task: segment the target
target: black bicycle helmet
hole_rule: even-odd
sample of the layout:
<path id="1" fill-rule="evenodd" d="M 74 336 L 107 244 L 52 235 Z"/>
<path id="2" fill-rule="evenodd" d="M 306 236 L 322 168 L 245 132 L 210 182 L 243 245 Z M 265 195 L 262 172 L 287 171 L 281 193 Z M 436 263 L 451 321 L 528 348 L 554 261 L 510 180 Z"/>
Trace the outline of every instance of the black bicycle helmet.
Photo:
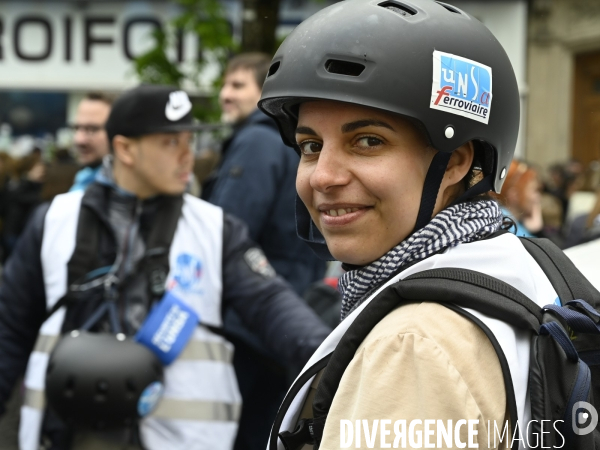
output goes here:
<path id="1" fill-rule="evenodd" d="M 481 22 L 454 6 L 429 0 L 347 0 L 324 8 L 299 25 L 285 40 L 276 53 L 265 81 L 259 107 L 277 121 L 283 140 L 298 151 L 295 141 L 298 105 L 308 100 L 326 99 L 366 106 L 401 115 L 417 124 L 425 133 L 432 147 L 438 151 L 426 176 L 416 230 L 429 222 L 442 178 L 452 151 L 473 140 L 487 157 L 482 162 L 485 179 L 467 192 L 470 196 L 490 190 L 499 192 L 514 152 L 519 126 L 520 104 L 517 83 L 511 64 L 503 48 L 493 35 Z M 304 205 L 297 199 L 297 227 L 299 236 L 310 243 L 318 254 L 328 256 L 322 237 L 312 222 Z"/>
<path id="2" fill-rule="evenodd" d="M 81 331 L 74 331 L 61 338 L 51 355 L 46 375 L 46 394 L 49 406 L 70 426 L 89 428 L 99 430 L 133 425 L 155 407 L 163 389 L 163 368 L 157 357 L 148 349 L 122 334 L 92 333 Z"/>

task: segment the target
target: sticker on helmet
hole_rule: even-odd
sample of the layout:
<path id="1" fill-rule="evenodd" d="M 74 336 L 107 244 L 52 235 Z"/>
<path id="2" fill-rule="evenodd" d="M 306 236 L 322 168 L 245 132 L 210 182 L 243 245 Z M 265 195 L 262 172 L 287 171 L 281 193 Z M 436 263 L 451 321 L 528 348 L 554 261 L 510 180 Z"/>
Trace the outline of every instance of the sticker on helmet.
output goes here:
<path id="1" fill-rule="evenodd" d="M 492 68 L 475 61 L 451 54 L 438 51 L 433 51 L 433 76 L 432 91 L 430 108 L 469 118 L 483 123 L 488 124 L 491 109 L 492 91 Z"/>
<path id="2" fill-rule="evenodd" d="M 140 417 L 144 417 L 154 410 L 162 396 L 164 389 L 164 385 L 160 382 L 153 382 L 145 388 L 140 397 L 137 408 Z"/>

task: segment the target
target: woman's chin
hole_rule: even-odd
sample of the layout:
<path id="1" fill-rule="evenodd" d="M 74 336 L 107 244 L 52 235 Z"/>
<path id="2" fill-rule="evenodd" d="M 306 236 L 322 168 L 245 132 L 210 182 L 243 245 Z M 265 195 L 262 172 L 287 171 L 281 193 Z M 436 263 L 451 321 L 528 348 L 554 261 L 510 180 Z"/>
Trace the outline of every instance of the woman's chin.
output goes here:
<path id="1" fill-rule="evenodd" d="M 328 241 L 328 248 L 331 254 L 336 260 L 346 264 L 361 266 L 366 265 L 378 259 L 381 255 L 376 255 L 375 252 L 366 252 L 359 247 L 350 245 L 340 245 L 340 243 L 330 244 Z"/>

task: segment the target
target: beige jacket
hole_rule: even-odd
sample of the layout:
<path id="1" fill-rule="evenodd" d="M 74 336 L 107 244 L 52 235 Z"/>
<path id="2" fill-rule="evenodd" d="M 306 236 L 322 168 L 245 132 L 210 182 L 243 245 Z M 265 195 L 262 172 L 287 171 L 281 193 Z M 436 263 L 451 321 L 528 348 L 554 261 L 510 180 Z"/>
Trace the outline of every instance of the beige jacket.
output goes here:
<path id="1" fill-rule="evenodd" d="M 439 447 L 436 424 L 428 427 L 434 432 L 427 439 L 436 448 L 459 448 L 456 443 L 454 429 L 459 420 L 478 420 L 471 428 L 478 434 L 471 433 L 473 441 L 479 448 L 507 449 L 508 445 L 500 444 L 498 436 L 494 446 L 494 420 L 500 434 L 508 420 L 503 376 L 495 350 L 484 332 L 470 320 L 436 303 L 416 303 L 400 307 L 385 317 L 364 340 L 344 374 L 327 419 L 321 446 L 323 450 L 343 448 L 394 448 L 403 448 L 403 442 L 400 438 L 395 442 L 394 422 L 406 419 L 406 440 L 404 448 L 426 448 L 424 425 L 426 419 L 442 420 L 445 427 L 450 419 L 453 430 L 450 447 L 446 447 L 443 438 Z M 469 448 L 467 423 L 459 427 L 460 441 Z M 413 446 L 409 439 L 409 424 L 419 418 L 423 425 L 416 423 Z M 361 420 L 359 447 L 356 440 L 356 420 Z M 390 420 L 384 428 L 390 435 L 381 436 L 381 420 Z M 342 420 L 350 421 L 352 428 L 351 432 L 347 421 L 340 431 Z M 372 437 L 373 429 L 377 430 L 374 441 L 366 440 Z M 354 433 L 352 442 L 347 446 L 349 438 Z M 421 442 L 419 447 L 419 429 L 421 433 Z M 365 424 L 369 432 L 366 437 Z"/>

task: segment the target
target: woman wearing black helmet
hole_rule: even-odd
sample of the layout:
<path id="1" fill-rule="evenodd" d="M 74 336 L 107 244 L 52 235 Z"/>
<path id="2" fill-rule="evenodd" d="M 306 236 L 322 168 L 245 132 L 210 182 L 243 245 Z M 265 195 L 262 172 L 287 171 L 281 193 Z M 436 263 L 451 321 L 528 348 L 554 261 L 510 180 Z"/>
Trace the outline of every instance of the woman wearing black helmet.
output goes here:
<path id="1" fill-rule="evenodd" d="M 481 272 L 510 284 L 542 306 L 558 297 L 548 279 L 514 235 L 497 233 L 503 221 L 498 203 L 484 196 L 487 191 L 499 192 L 514 152 L 519 120 L 519 96 L 513 69 L 501 45 L 480 22 L 453 6 L 427 0 L 350 0 L 327 7 L 297 27 L 278 50 L 264 85 L 260 108 L 278 121 L 283 139 L 300 154 L 297 187 L 300 200 L 297 204 L 298 234 L 323 256 L 341 260 L 348 271 L 339 280 L 343 298 L 341 323 L 306 367 L 324 368 L 328 355 L 371 300 L 395 282 L 413 274 L 437 267 L 462 268 Z M 297 418 L 310 417 L 321 399 L 305 400 L 313 374 L 305 372 L 307 384 L 287 397 L 271 437 L 270 449 L 283 448 L 277 433 L 288 429 L 286 449 L 316 438 L 322 448 L 357 447 L 375 432 L 377 445 L 384 447 L 381 421 L 387 421 L 388 444 L 395 440 L 395 420 L 406 420 L 406 440 L 410 421 L 421 420 L 421 437 L 425 420 L 451 421 L 459 445 L 470 437 L 484 447 L 496 424 L 501 431 L 510 418 L 501 365 L 492 344 L 478 325 L 460 314 L 437 303 L 415 302 L 395 309 L 376 324 L 355 353 L 351 354 L 325 421 L 312 421 L 307 432 Z M 502 321 L 471 311 L 495 336 L 510 368 L 520 426 L 529 421 L 528 379 L 530 346 L 528 336 Z"/>

